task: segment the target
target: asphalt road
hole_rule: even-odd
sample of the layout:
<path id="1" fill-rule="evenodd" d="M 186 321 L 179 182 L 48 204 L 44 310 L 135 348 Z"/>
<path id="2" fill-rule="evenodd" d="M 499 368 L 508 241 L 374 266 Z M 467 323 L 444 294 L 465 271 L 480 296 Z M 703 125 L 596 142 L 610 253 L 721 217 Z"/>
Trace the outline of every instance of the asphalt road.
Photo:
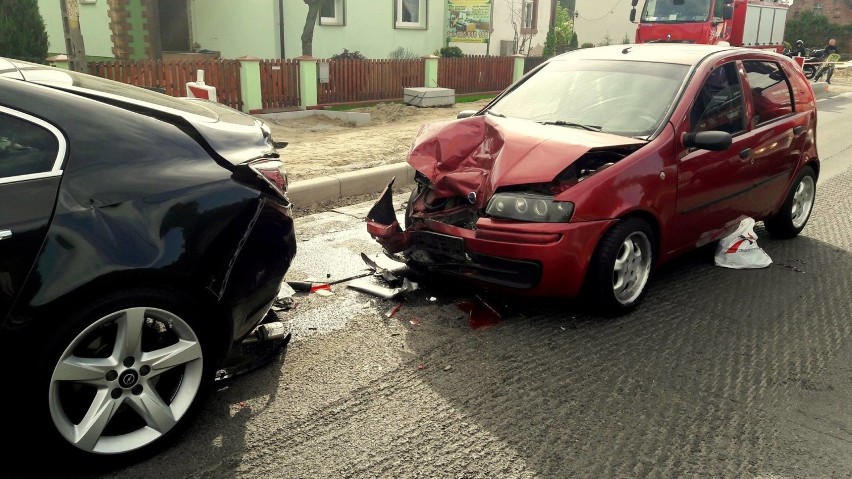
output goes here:
<path id="1" fill-rule="evenodd" d="M 848 98 L 821 101 L 820 149 L 825 162 L 814 213 L 802 235 L 792 241 L 773 240 L 758 226 L 759 243 L 775 264 L 762 270 L 730 270 L 713 266 L 712 248 L 693 253 L 656 272 L 647 300 L 632 315 L 612 320 L 599 320 L 585 313 L 583 303 L 515 299 L 487 294 L 480 296 L 502 316 L 489 324 L 475 324 L 461 308 L 483 292 L 443 279 L 421 280 L 418 289 L 398 300 L 385 300 L 347 288 L 350 279 L 370 273 L 360 255 L 380 252 L 361 222 L 369 205 L 357 205 L 298 219 L 299 252 L 287 280 L 319 279 L 334 282 L 332 296 L 296 294 L 297 308 L 282 314 L 295 335 L 286 355 L 250 374 L 221 382 L 206 411 L 177 445 L 144 463 L 98 477 L 145 478 L 291 478 L 384 477 L 403 478 L 676 477 L 852 477 L 852 212 L 850 153 Z"/>

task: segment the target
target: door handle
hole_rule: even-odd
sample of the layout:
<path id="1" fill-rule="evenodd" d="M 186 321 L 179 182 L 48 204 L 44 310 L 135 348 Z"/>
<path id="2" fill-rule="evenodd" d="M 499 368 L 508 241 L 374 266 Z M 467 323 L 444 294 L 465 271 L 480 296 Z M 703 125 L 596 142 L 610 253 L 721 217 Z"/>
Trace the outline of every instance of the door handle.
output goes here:
<path id="1" fill-rule="evenodd" d="M 751 156 L 752 150 L 749 148 L 745 148 L 747 149 L 743 149 L 739 154 L 739 155 L 741 159 L 745 159 Z"/>
<path id="2" fill-rule="evenodd" d="M 798 135 L 804 131 L 804 127 L 800 125 L 793 128 L 793 131 L 794 135 Z"/>
<path id="3" fill-rule="evenodd" d="M 9 230 L 0 230 L 0 240 L 3 240 L 8 238 L 12 236 L 12 232 Z"/>

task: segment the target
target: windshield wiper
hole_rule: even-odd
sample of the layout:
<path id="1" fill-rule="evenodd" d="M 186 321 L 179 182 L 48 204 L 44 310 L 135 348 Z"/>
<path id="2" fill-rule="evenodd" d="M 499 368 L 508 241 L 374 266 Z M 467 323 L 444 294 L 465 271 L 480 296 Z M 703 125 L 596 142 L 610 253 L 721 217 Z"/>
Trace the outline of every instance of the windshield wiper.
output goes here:
<path id="1" fill-rule="evenodd" d="M 538 123 L 545 125 L 552 125 L 561 126 L 582 128 L 591 131 L 600 131 L 602 126 L 588 125 L 560 120 L 555 121 L 542 121 Z"/>

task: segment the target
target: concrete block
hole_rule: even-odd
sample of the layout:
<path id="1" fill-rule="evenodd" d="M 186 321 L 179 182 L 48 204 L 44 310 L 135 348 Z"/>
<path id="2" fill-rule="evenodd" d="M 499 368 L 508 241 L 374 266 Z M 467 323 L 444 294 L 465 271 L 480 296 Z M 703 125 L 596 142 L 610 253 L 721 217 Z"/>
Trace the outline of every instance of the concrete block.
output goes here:
<path id="1" fill-rule="evenodd" d="M 417 87 L 415 88 L 404 88 L 404 103 L 411 105 L 421 107 L 452 106 L 455 102 L 455 94 L 454 89 L 442 88 Z"/>
<path id="2" fill-rule="evenodd" d="M 339 179 L 334 177 L 326 176 L 295 182 L 288 187 L 288 197 L 295 206 L 319 203 L 325 201 L 337 199 L 341 197 L 341 183 Z"/>

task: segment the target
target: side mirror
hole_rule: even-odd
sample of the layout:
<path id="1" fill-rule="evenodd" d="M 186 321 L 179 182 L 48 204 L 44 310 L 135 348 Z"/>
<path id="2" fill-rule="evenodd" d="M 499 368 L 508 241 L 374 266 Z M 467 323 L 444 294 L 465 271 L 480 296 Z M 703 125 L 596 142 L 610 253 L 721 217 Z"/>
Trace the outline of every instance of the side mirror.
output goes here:
<path id="1" fill-rule="evenodd" d="M 273 143 L 273 147 L 276 149 L 281 149 L 285 148 L 290 143 L 282 141 L 281 141 L 277 141 Z"/>
<path id="2" fill-rule="evenodd" d="M 476 114 L 478 110 L 463 110 L 457 114 L 457 119 L 462 119 L 470 117 Z"/>
<path id="3" fill-rule="evenodd" d="M 733 19 L 734 7 L 731 5 L 726 5 L 724 8 L 723 15 L 723 19 L 725 20 L 729 20 Z"/>
<path id="4" fill-rule="evenodd" d="M 631 23 L 635 23 L 636 17 L 636 9 L 634 8 L 632 8 L 630 12 L 629 19 Z"/>
<path id="5" fill-rule="evenodd" d="M 684 133 L 682 136 L 682 142 L 685 147 L 703 149 L 713 151 L 723 151 L 728 149 L 732 143 L 732 134 L 722 131 L 704 131 L 695 133 Z"/>

